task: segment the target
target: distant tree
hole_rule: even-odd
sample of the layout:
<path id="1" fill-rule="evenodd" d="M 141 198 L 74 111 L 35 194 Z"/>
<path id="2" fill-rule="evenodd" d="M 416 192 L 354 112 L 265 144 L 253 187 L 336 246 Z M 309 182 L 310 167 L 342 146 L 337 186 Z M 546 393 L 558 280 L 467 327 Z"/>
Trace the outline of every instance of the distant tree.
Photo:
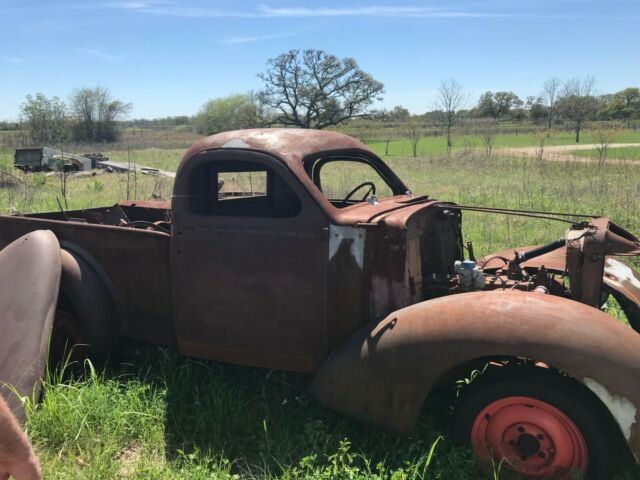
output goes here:
<path id="1" fill-rule="evenodd" d="M 390 121 L 399 122 L 404 122 L 410 117 L 410 113 L 408 109 L 402 106 L 398 105 L 391 109 L 388 113 L 388 117 Z"/>
<path id="2" fill-rule="evenodd" d="M 557 102 L 557 108 L 559 113 L 567 120 L 573 124 L 573 128 L 575 132 L 575 140 L 578 144 L 580 140 L 580 133 L 584 123 L 594 117 L 598 107 L 598 103 L 593 94 L 594 92 L 595 79 L 592 77 L 587 77 L 583 79 L 575 78 L 566 82 L 562 89 L 561 95 Z"/>
<path id="3" fill-rule="evenodd" d="M 48 98 L 41 93 L 36 93 L 35 96 L 27 95 L 26 100 L 21 106 L 21 120 L 28 131 L 31 139 L 36 144 L 59 144 L 67 140 L 69 136 L 69 119 L 66 104 L 57 97 Z"/>
<path id="4" fill-rule="evenodd" d="M 389 149 L 391 142 L 396 136 L 397 135 L 394 128 L 386 128 L 382 130 L 382 136 L 385 147 L 385 151 L 384 154 L 385 156 L 389 156 Z"/>
<path id="5" fill-rule="evenodd" d="M 477 105 L 473 108 L 472 113 L 474 117 L 493 117 L 494 113 L 493 96 L 493 92 L 488 91 L 480 95 Z"/>
<path id="6" fill-rule="evenodd" d="M 437 112 L 436 118 L 439 124 L 443 127 L 446 132 L 447 142 L 447 148 L 449 149 L 453 146 L 452 137 L 452 128 L 458 121 L 457 113 L 460 108 L 466 102 L 466 95 L 461 85 L 454 79 L 448 79 L 441 82 L 435 102 L 435 108 Z"/>
<path id="7" fill-rule="evenodd" d="M 75 121 L 74 130 L 74 136 L 77 141 L 98 142 L 112 142 L 118 140 L 119 132 L 117 126 L 117 121 L 123 118 L 132 108 L 132 104 L 123 102 L 112 97 L 108 89 L 101 87 L 83 88 L 75 90 L 71 96 L 71 109 Z"/>
<path id="8" fill-rule="evenodd" d="M 533 133 L 534 138 L 536 143 L 535 155 L 538 161 L 538 162 L 542 162 L 543 158 L 545 143 L 548 137 L 549 132 L 541 129 L 536 129 Z"/>
<path id="9" fill-rule="evenodd" d="M 605 94 L 603 95 L 599 95 L 595 97 L 597 106 L 596 111 L 594 118 L 596 120 L 608 121 L 617 118 L 612 117 L 610 109 L 614 98 L 614 94 Z"/>
<path id="10" fill-rule="evenodd" d="M 409 111 L 403 107 L 399 106 L 396 106 L 392 109 L 369 110 L 369 118 L 382 123 L 386 123 L 402 121 L 409 117 L 410 115 Z"/>
<path id="11" fill-rule="evenodd" d="M 424 134 L 424 130 L 420 122 L 417 118 L 413 117 L 406 121 L 403 129 L 410 143 L 413 157 L 417 157 L 417 146 Z"/>
<path id="12" fill-rule="evenodd" d="M 260 124 L 260 114 L 259 109 L 253 97 L 249 94 L 236 94 L 225 97 L 213 99 L 206 102 L 201 108 L 196 117 L 195 123 L 197 132 L 209 135 L 224 131 L 255 127 Z"/>
<path id="13" fill-rule="evenodd" d="M 548 119 L 548 110 L 543 101 L 542 97 L 529 96 L 526 100 L 525 105 L 528 115 L 530 121 L 537 122 Z"/>
<path id="14" fill-rule="evenodd" d="M 607 110 L 610 117 L 619 120 L 629 121 L 640 118 L 640 88 L 630 87 L 616 93 L 612 97 L 609 102 Z"/>
<path id="15" fill-rule="evenodd" d="M 543 86 L 543 90 L 541 97 L 542 102 L 546 108 L 546 116 L 548 124 L 548 128 L 550 131 L 556 112 L 556 106 L 560 92 L 561 85 L 561 79 L 554 77 L 546 81 Z"/>
<path id="16" fill-rule="evenodd" d="M 486 124 L 480 134 L 485 152 L 485 155 L 487 159 L 491 158 L 493 150 L 495 139 L 496 133 L 496 125 L 495 121 L 492 121 Z"/>
<path id="17" fill-rule="evenodd" d="M 308 49 L 303 52 L 292 50 L 267 61 L 267 71 L 257 76 L 265 82 L 265 89 L 259 93 L 260 101 L 274 113 L 271 123 L 276 123 L 304 128 L 316 128 L 320 129 L 339 124 L 351 118 L 367 116 L 368 109 L 375 100 L 381 100 L 380 96 L 384 91 L 384 85 L 359 68 L 355 60 L 351 58 L 340 59 L 321 50 Z"/>
<path id="18" fill-rule="evenodd" d="M 595 147 L 598 153 L 598 163 L 600 166 L 606 161 L 610 145 L 615 139 L 615 130 L 600 127 L 593 131 L 593 136 L 595 140 Z"/>
<path id="19" fill-rule="evenodd" d="M 509 119 L 513 121 L 522 122 L 526 119 L 528 115 L 528 111 L 522 106 L 518 106 L 520 107 L 511 108 L 507 117 Z"/>
<path id="20" fill-rule="evenodd" d="M 512 91 L 504 91 L 496 92 L 486 91 L 480 98 L 476 110 L 478 116 L 483 117 L 490 117 L 496 120 L 508 116 L 510 113 L 512 108 L 522 106 L 523 104 L 522 100 Z"/>
<path id="21" fill-rule="evenodd" d="M 0 131 L 3 131 L 16 130 L 20 128 L 20 126 L 18 122 L 10 121 L 0 121 Z"/>
<path id="22" fill-rule="evenodd" d="M 390 144 L 398 135 L 396 124 L 392 119 L 393 111 L 382 110 L 372 120 L 368 121 L 362 130 L 359 135 L 361 140 L 365 143 L 362 136 L 362 131 L 367 132 L 371 135 L 371 139 L 377 139 L 382 141 L 385 146 L 385 156 L 389 155 Z"/>

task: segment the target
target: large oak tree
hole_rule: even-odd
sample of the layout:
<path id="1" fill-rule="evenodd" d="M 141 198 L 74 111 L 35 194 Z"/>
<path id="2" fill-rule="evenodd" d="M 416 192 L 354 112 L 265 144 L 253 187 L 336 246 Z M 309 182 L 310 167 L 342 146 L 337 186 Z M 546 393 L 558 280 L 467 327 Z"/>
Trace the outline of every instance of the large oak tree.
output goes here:
<path id="1" fill-rule="evenodd" d="M 381 100 L 380 96 L 384 91 L 384 85 L 359 68 L 355 60 L 351 58 L 340 59 L 324 51 L 308 49 L 304 51 L 292 50 L 268 61 L 266 71 L 258 76 L 265 82 L 265 88 L 259 94 L 260 102 L 271 111 L 272 117 L 270 123 L 291 126 L 320 129 L 339 124 L 349 119 L 366 116 L 369 108 L 374 101 Z"/>

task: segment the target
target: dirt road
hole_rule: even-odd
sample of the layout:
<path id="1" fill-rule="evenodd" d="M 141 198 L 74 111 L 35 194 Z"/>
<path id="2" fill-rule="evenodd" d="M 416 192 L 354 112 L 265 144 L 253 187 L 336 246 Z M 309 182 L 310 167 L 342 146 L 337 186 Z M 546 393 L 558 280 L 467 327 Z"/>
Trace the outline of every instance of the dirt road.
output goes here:
<path id="1" fill-rule="evenodd" d="M 596 149 L 596 144 L 569 144 L 571 145 L 549 146 L 545 145 L 543 150 L 542 157 L 545 160 L 560 161 L 573 161 L 587 163 L 597 163 L 599 158 L 593 158 L 576 156 L 570 153 L 579 150 L 591 150 Z M 539 154 L 539 147 L 532 146 L 528 147 L 510 147 L 497 150 L 499 153 L 512 155 L 521 155 L 529 157 L 537 158 Z M 640 147 L 640 143 L 614 143 L 609 145 L 609 149 L 625 147 Z M 606 163 L 627 163 L 633 160 L 614 159 L 608 158 Z"/>

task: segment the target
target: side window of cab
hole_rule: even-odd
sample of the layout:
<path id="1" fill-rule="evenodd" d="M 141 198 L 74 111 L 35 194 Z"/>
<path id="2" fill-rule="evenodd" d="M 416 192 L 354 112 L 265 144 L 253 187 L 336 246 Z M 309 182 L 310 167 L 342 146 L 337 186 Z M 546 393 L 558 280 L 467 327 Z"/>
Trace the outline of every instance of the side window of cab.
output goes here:
<path id="1" fill-rule="evenodd" d="M 267 166 L 259 162 L 236 160 L 213 160 L 200 165 L 191 172 L 189 179 L 189 195 L 190 209 L 194 214 L 206 215 L 283 218 L 297 216 L 301 209 L 300 199 L 283 178 Z"/>

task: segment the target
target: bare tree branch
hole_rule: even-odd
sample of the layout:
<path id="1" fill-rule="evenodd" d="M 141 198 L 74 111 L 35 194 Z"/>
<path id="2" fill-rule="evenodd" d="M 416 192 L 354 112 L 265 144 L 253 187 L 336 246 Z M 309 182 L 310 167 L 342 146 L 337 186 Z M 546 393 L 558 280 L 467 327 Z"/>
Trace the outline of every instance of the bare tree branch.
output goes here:
<path id="1" fill-rule="evenodd" d="M 456 123 L 458 118 L 457 111 L 467 102 L 467 96 L 462 87 L 455 79 L 442 80 L 438 92 L 434 108 L 437 111 L 436 120 L 445 128 L 447 136 L 447 148 L 449 149 L 453 146 L 451 130 Z"/>

